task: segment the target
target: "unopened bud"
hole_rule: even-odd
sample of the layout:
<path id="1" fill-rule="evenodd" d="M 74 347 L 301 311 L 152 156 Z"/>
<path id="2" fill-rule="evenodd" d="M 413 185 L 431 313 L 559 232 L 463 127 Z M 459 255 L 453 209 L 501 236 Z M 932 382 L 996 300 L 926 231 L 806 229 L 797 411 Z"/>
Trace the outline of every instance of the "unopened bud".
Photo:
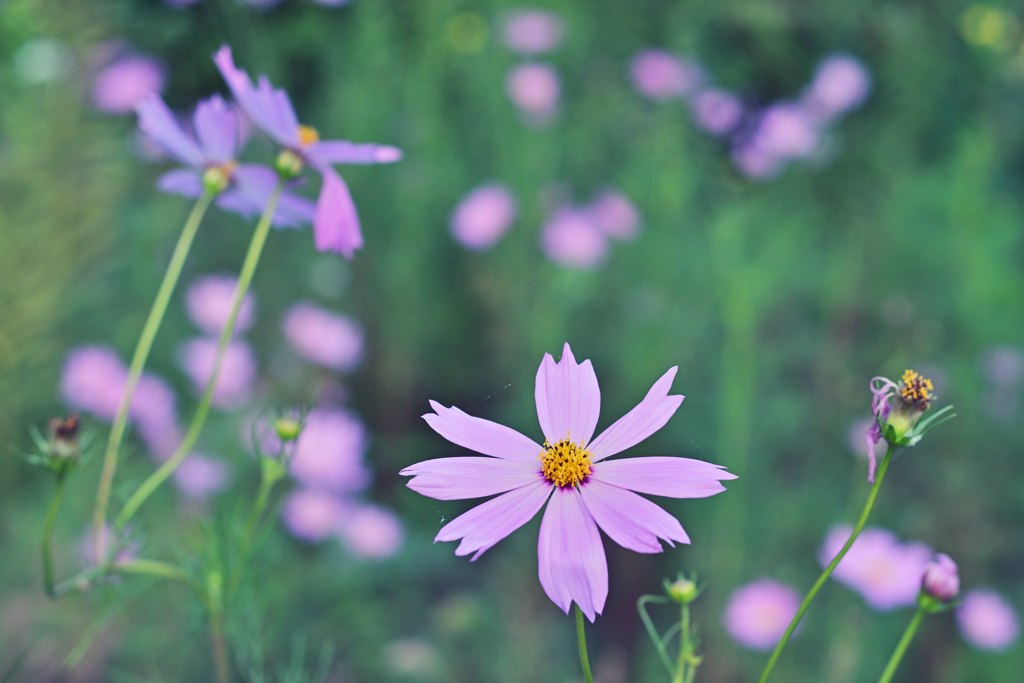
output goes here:
<path id="1" fill-rule="evenodd" d="M 53 417 L 49 424 L 49 435 L 48 450 L 51 457 L 60 460 L 77 460 L 80 454 L 80 445 L 78 435 L 80 428 L 80 420 L 75 413 L 63 419 Z"/>
<path id="2" fill-rule="evenodd" d="M 274 167 L 280 177 L 284 180 L 292 180 L 300 175 L 304 167 L 305 163 L 301 155 L 290 149 L 286 149 L 281 151 L 275 160 Z"/>
<path id="3" fill-rule="evenodd" d="M 675 581 L 671 582 L 665 578 L 664 585 L 666 593 L 670 599 L 682 605 L 692 603 L 699 595 L 701 590 L 693 580 L 687 578 L 680 573 Z"/>
<path id="4" fill-rule="evenodd" d="M 223 191 L 228 187 L 234 169 L 237 164 L 231 162 L 218 166 L 212 166 L 206 169 L 202 178 L 203 185 L 206 190 L 214 194 L 218 194 Z"/>
<path id="5" fill-rule="evenodd" d="M 302 425 L 300 421 L 292 417 L 283 417 L 274 420 L 273 424 L 276 434 L 282 441 L 287 442 L 296 440 L 300 434 L 302 429 Z"/>
<path id="6" fill-rule="evenodd" d="M 959 581 L 957 564 L 946 554 L 939 554 L 934 561 L 929 562 L 926 566 L 922 580 L 922 592 L 944 603 L 952 601 L 959 592 Z"/>

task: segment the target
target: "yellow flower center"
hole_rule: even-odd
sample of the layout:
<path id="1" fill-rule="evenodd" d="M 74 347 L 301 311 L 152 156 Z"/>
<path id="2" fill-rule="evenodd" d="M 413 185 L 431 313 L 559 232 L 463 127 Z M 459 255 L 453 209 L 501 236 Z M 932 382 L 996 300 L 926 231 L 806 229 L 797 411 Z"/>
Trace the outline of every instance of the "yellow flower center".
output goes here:
<path id="1" fill-rule="evenodd" d="M 299 139 L 301 147 L 305 147 L 319 141 L 319 133 L 315 128 L 304 125 L 299 125 Z"/>
<path id="2" fill-rule="evenodd" d="M 552 445 L 548 440 L 544 442 L 545 450 L 540 453 L 538 457 L 542 465 L 542 472 L 546 479 L 561 487 L 574 486 L 583 481 L 591 472 L 591 453 L 586 449 L 584 444 L 577 444 L 571 441 L 571 434 L 566 438 Z"/>
<path id="3" fill-rule="evenodd" d="M 901 397 L 904 403 L 914 404 L 922 410 L 926 410 L 934 397 L 931 392 L 934 392 L 932 381 L 923 377 L 918 373 L 912 370 L 907 369 L 901 378 Z"/>

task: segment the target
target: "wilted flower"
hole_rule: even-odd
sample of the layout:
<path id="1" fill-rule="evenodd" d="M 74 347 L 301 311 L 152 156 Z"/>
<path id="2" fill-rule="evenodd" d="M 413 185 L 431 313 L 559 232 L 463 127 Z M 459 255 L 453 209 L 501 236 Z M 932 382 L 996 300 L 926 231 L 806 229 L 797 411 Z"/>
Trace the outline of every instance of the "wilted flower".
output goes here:
<path id="1" fill-rule="evenodd" d="M 241 341 L 230 341 L 225 349 L 213 394 L 212 403 L 221 408 L 235 408 L 246 404 L 251 398 L 251 388 L 256 378 L 257 362 L 249 345 Z M 217 358 L 218 340 L 206 338 L 195 338 L 184 344 L 180 354 L 180 363 L 191 379 L 198 394 L 203 392 L 211 378 Z"/>
<path id="2" fill-rule="evenodd" d="M 230 275 L 211 275 L 202 278 L 191 284 L 186 293 L 186 303 L 189 316 L 196 325 L 209 335 L 220 335 L 230 315 L 237 285 L 237 278 Z M 234 328 L 236 334 L 244 331 L 252 325 L 256 316 L 256 303 L 254 295 L 247 291 L 238 312 Z"/>
<path id="3" fill-rule="evenodd" d="M 564 208 L 557 211 L 541 230 L 541 246 L 548 258 L 564 267 L 581 270 L 595 270 L 603 264 L 608 252 L 607 239 L 594 222 L 588 212 L 576 209 Z"/>
<path id="4" fill-rule="evenodd" d="M 927 564 L 922 579 L 921 589 L 923 593 L 944 603 L 952 601 L 959 592 L 960 585 L 957 566 L 951 558 L 944 554 L 939 554 L 935 559 Z"/>
<path id="5" fill-rule="evenodd" d="M 472 555 L 473 560 L 527 522 L 549 501 L 541 523 L 538 549 L 539 579 L 548 597 L 566 613 L 574 601 L 592 622 L 603 609 L 608 589 L 608 572 L 599 527 L 616 543 L 640 553 L 662 552 L 660 541 L 690 543 L 679 522 L 655 504 L 635 493 L 682 498 L 703 498 L 725 490 L 720 481 L 736 478 L 717 465 L 674 456 L 607 460 L 643 440 L 664 426 L 680 405 L 684 397 L 667 395 L 677 368 L 671 368 L 653 386 L 640 404 L 591 441 L 600 412 L 600 391 L 590 360 L 577 364 L 567 343 L 558 364 L 546 353 L 536 377 L 536 399 L 539 422 L 545 438 L 544 447 L 510 428 L 431 402 L 434 412 L 423 415 L 430 427 L 451 442 L 490 457 L 459 457 L 430 460 L 405 468 L 400 474 L 413 477 L 408 486 L 421 494 L 444 501 L 498 495 L 453 520 L 440 530 L 434 541 L 461 541 L 455 555 Z"/>
<path id="6" fill-rule="evenodd" d="M 921 579 L 933 555 L 932 550 L 922 543 L 901 544 L 894 534 L 886 530 L 868 527 L 864 529 L 835 569 L 833 576 L 861 594 L 869 605 L 875 609 L 886 610 L 914 604 L 921 586 Z M 853 529 L 848 525 L 837 525 L 830 530 L 819 554 L 819 560 L 822 566 L 828 566 L 848 540 Z"/>
<path id="7" fill-rule="evenodd" d="M 362 360 L 364 351 L 364 333 L 362 327 L 351 318 L 327 310 L 312 304 L 303 302 L 291 307 L 283 318 L 282 327 L 286 339 L 299 356 L 316 364 L 342 372 L 349 372 L 355 369 Z"/>
<path id="8" fill-rule="evenodd" d="M 337 525 L 337 533 L 353 554 L 366 559 L 381 560 L 391 556 L 402 546 L 404 535 L 400 521 L 394 513 L 377 505 L 356 504 L 346 508 Z"/>
<path id="9" fill-rule="evenodd" d="M 637 91 L 653 100 L 662 101 L 681 98 L 696 90 L 704 80 L 702 69 L 696 63 L 682 59 L 662 50 L 651 49 L 641 52 L 634 57 L 630 66 L 630 74 L 633 85 Z"/>
<path id="10" fill-rule="evenodd" d="M 966 593 L 956 611 L 957 622 L 961 633 L 966 640 L 979 649 L 991 651 L 1002 651 L 1007 649 L 1019 639 L 1020 627 L 1018 616 L 1011 606 L 999 593 L 987 588 L 977 588 Z"/>
<path id="11" fill-rule="evenodd" d="M 723 615 L 723 627 L 741 646 L 756 650 L 770 650 L 778 643 L 799 608 L 800 598 L 796 591 L 787 585 L 768 578 L 761 578 L 734 591 L 730 597 Z"/>
<path id="12" fill-rule="evenodd" d="M 117 59 L 102 69 L 95 78 L 92 89 L 92 99 L 95 106 L 105 112 L 119 114 L 130 113 L 145 97 L 162 91 L 165 83 L 164 69 L 161 64 L 152 58 L 135 55 L 129 55 Z"/>
<path id="13" fill-rule="evenodd" d="M 462 198 L 452 214 L 450 225 L 452 233 L 461 244 L 467 248 L 475 250 L 485 250 L 490 248 L 506 233 L 517 214 L 517 202 L 511 192 L 505 185 L 498 183 L 487 183 L 476 188 Z"/>
<path id="14" fill-rule="evenodd" d="M 527 63 L 511 68 L 506 80 L 506 90 L 511 101 L 524 113 L 532 117 L 539 122 L 543 122 L 550 118 L 556 110 L 561 90 L 560 78 L 554 68 L 545 63 Z"/>
<path id="15" fill-rule="evenodd" d="M 507 47 L 520 54 L 533 55 L 550 51 L 557 47 L 563 38 L 564 30 L 564 23 L 559 16 L 551 12 L 535 9 L 521 9 L 513 12 L 505 20 L 503 30 L 503 38 Z"/>
<path id="16" fill-rule="evenodd" d="M 361 421 L 349 412 L 339 410 L 315 409 L 309 413 L 299 436 L 291 462 L 290 471 L 293 477 L 308 487 L 348 493 L 360 491 L 369 484 L 370 474 L 362 460 L 369 442 L 366 430 Z"/>

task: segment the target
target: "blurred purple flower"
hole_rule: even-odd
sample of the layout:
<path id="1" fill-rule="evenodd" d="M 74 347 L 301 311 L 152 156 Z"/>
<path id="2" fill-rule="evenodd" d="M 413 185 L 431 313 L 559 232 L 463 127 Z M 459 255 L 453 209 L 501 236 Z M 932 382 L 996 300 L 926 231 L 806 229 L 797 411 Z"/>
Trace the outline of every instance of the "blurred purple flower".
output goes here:
<path id="1" fill-rule="evenodd" d="M 480 251 L 490 249 L 506 233 L 517 214 L 517 202 L 511 192 L 505 185 L 498 183 L 487 183 L 476 188 L 462 198 L 452 214 L 450 221 L 450 229 L 457 240 L 466 248 Z"/>
<path id="2" fill-rule="evenodd" d="M 198 327 L 210 335 L 220 335 L 229 317 L 237 284 L 237 278 L 230 275 L 209 275 L 193 282 L 188 289 L 186 295 L 186 305 L 189 316 Z M 236 334 L 247 330 L 254 322 L 256 315 L 256 302 L 253 294 L 249 291 L 244 298 L 237 317 L 234 330 Z"/>
<path id="3" fill-rule="evenodd" d="M 190 498 L 197 499 L 205 499 L 224 490 L 231 482 L 231 470 L 225 462 L 196 453 L 191 453 L 173 474 L 173 481 L 183 493 Z"/>
<path id="4" fill-rule="evenodd" d="M 933 555 L 932 550 L 922 543 L 901 544 L 894 534 L 886 530 L 868 527 L 864 529 L 833 573 L 834 577 L 862 595 L 871 608 L 885 610 L 914 604 L 920 589 L 922 576 Z M 819 560 L 822 566 L 827 566 L 838 553 L 849 538 L 852 531 L 852 526 L 843 524 L 833 527 L 829 532 L 819 554 Z"/>
<path id="5" fill-rule="evenodd" d="M 634 57 L 630 66 L 630 75 L 633 86 L 637 91 L 649 98 L 658 101 L 664 101 L 686 97 L 697 89 L 702 84 L 704 77 L 701 67 L 693 61 L 683 59 L 662 50 L 652 49 L 641 52 Z"/>
<path id="6" fill-rule="evenodd" d="M 282 512 L 282 519 L 289 532 L 298 539 L 309 542 L 319 542 L 334 534 L 345 511 L 345 505 L 331 493 L 308 489 L 297 489 L 288 494 Z"/>
<path id="7" fill-rule="evenodd" d="M 991 347 L 982 354 L 979 360 L 979 369 L 986 380 L 994 384 L 1002 386 L 1014 386 L 1020 384 L 1024 377 L 1024 353 L 1019 348 L 1007 345 Z"/>
<path id="8" fill-rule="evenodd" d="M 927 594 L 943 602 L 951 602 L 959 592 L 960 585 L 957 565 L 948 555 L 938 554 L 935 559 L 927 564 L 922 578 L 921 589 Z"/>
<path id="9" fill-rule="evenodd" d="M 607 189 L 599 193 L 587 208 L 590 218 L 599 231 L 609 238 L 622 241 L 628 241 L 633 239 L 638 235 L 641 224 L 641 218 L 638 210 L 631 200 L 623 194 L 615 190 Z"/>
<path id="10" fill-rule="evenodd" d="M 127 375 L 127 369 L 121 360 L 113 350 L 106 347 L 92 346 L 84 346 L 71 350 L 65 361 L 61 378 L 61 394 L 68 405 L 75 409 L 88 412 L 103 420 L 112 421 L 118 409 Z"/>
<path id="11" fill-rule="evenodd" d="M 364 333 L 362 328 L 355 320 L 303 301 L 291 307 L 282 319 L 282 329 L 288 342 L 299 356 L 313 363 L 342 372 L 350 372 L 358 366 L 364 355 Z"/>
<path id="12" fill-rule="evenodd" d="M 861 62 L 848 55 L 833 55 L 822 61 L 819 65 L 813 80 L 803 94 L 802 102 L 810 113 L 819 121 L 828 121 L 843 113 L 860 105 L 867 97 L 871 88 L 871 76 Z"/>
<path id="13" fill-rule="evenodd" d="M 1018 616 L 1010 604 L 998 593 L 988 588 L 977 588 L 966 593 L 956 611 L 956 619 L 962 636 L 976 648 L 989 651 L 1004 651 L 1016 643 L 1020 634 L 1020 626 Z"/>
<path id="14" fill-rule="evenodd" d="M 750 178 L 758 180 L 767 180 L 775 177 L 781 171 L 783 164 L 781 160 L 748 141 L 740 144 L 732 151 L 732 158 L 735 165 L 742 174 Z"/>
<path id="15" fill-rule="evenodd" d="M 231 341 L 226 347 L 212 400 L 213 405 L 223 408 L 236 408 L 246 404 L 251 398 L 251 389 L 256 377 L 257 363 L 251 348 L 243 341 Z M 191 379 L 197 393 L 204 391 L 213 371 L 217 350 L 218 340 L 206 338 L 195 338 L 184 344 L 179 355 L 180 364 Z"/>
<path id="16" fill-rule="evenodd" d="M 118 544 L 116 557 L 114 561 L 115 566 L 126 564 L 137 558 L 139 548 L 137 543 L 128 540 L 124 531 L 115 539 L 113 528 L 109 525 L 104 525 L 102 534 L 101 547 L 105 554 L 110 544 L 116 540 Z M 94 541 L 94 527 L 90 524 L 83 535 L 79 545 L 79 555 L 84 566 L 90 568 L 97 566 L 96 545 Z"/>
<path id="17" fill-rule="evenodd" d="M 368 444 L 366 429 L 360 420 L 351 413 L 340 410 L 316 409 L 309 413 L 302 432 L 297 441 L 290 468 L 291 475 L 305 486 L 337 492 L 351 493 L 361 491 L 369 484 L 370 474 L 363 461 Z"/>
<path id="18" fill-rule="evenodd" d="M 128 55 L 116 59 L 103 68 L 96 76 L 92 88 L 92 100 L 97 109 L 108 113 L 121 114 L 130 113 L 145 97 L 161 92 L 165 84 L 164 67 L 154 59 L 137 55 Z"/>
<path id="19" fill-rule="evenodd" d="M 513 51 L 526 55 L 536 55 L 550 51 L 559 46 L 563 38 L 565 26 L 560 17 L 552 12 L 535 9 L 519 9 L 512 12 L 504 21 L 503 32 L 504 43 Z"/>
<path id="20" fill-rule="evenodd" d="M 288 95 L 284 90 L 274 88 L 265 75 L 260 76 L 258 86 L 254 87 L 248 73 L 235 67 L 230 47 L 225 45 L 214 55 L 214 60 L 239 105 L 256 125 L 283 147 L 296 155 L 322 175 L 323 181 L 313 218 L 314 240 L 317 250 L 338 252 L 349 258 L 364 244 L 356 209 L 346 184 L 333 168 L 334 164 L 365 164 L 392 163 L 401 159 L 402 153 L 397 148 L 373 144 L 359 144 L 341 140 L 321 140 L 314 129 L 300 125 Z"/>
<path id="21" fill-rule="evenodd" d="M 506 79 L 506 91 L 513 104 L 537 123 L 544 123 L 552 117 L 556 110 L 561 90 L 560 78 L 554 68 L 545 63 L 526 63 L 514 67 L 510 70 Z"/>
<path id="22" fill-rule="evenodd" d="M 420 494 L 444 501 L 496 496 L 456 518 L 440 530 L 434 541 L 462 541 L 454 553 L 475 559 L 527 522 L 550 500 L 541 522 L 538 549 L 539 579 L 548 597 L 567 613 L 573 601 L 593 621 L 603 609 L 608 589 L 607 565 L 599 527 L 617 544 L 643 554 L 663 551 L 660 541 L 690 543 L 677 519 L 637 493 L 678 498 L 704 498 L 725 490 L 720 481 L 736 478 L 718 466 L 701 461 L 675 457 L 650 457 L 606 460 L 651 436 L 667 423 L 682 402 L 683 396 L 668 394 L 677 368 L 671 368 L 654 384 L 640 404 L 591 441 L 600 413 L 600 390 L 590 360 L 577 364 L 567 343 L 559 363 L 546 353 L 537 374 L 535 392 L 540 427 L 546 439 L 543 447 L 517 431 L 431 401 L 434 412 L 423 415 L 429 426 L 450 442 L 489 457 L 457 457 L 428 460 L 403 469 L 400 474 L 413 477 L 407 485 Z"/>
<path id="23" fill-rule="evenodd" d="M 699 91 L 693 98 L 691 102 L 693 117 L 698 127 L 714 135 L 725 135 L 733 131 L 739 125 L 744 113 L 743 103 L 733 94 L 723 90 L 712 88 Z"/>
<path id="24" fill-rule="evenodd" d="M 798 610 L 800 603 L 800 598 L 796 591 L 787 585 L 768 578 L 761 578 L 734 591 L 730 597 L 723 614 L 723 625 L 726 630 L 741 646 L 752 649 L 766 651 L 775 647 Z"/>
<path id="25" fill-rule="evenodd" d="M 603 265 L 608 253 L 607 239 L 594 222 L 588 212 L 569 208 L 564 208 L 557 211 L 542 229 L 541 244 L 543 251 L 550 260 L 563 267 L 580 270 L 594 270 Z"/>
<path id="26" fill-rule="evenodd" d="M 817 125 L 803 108 L 793 103 L 784 102 L 772 105 L 762 112 L 750 143 L 767 154 L 783 161 L 807 157 L 814 153 L 819 145 L 820 137 Z"/>
<path id="27" fill-rule="evenodd" d="M 390 557 L 400 548 L 404 540 L 404 535 L 400 521 L 394 513 L 385 508 L 374 505 L 358 504 L 347 508 L 338 523 L 336 533 L 340 536 L 352 553 L 365 559 L 380 560 Z"/>

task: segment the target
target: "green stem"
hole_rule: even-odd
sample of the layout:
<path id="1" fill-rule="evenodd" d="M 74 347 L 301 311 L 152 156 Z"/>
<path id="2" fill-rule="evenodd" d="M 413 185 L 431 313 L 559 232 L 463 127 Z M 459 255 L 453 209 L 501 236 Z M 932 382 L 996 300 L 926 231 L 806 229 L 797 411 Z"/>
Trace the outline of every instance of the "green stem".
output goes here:
<path id="1" fill-rule="evenodd" d="M 249 548 L 258 523 L 262 516 L 268 502 L 270 493 L 276 481 L 264 475 L 261 479 L 260 485 L 256 499 L 246 522 L 239 548 L 239 561 L 244 562 L 248 553 Z"/>
<path id="2" fill-rule="evenodd" d="M 903 635 L 880 678 L 878 683 L 889 683 L 893 676 L 900 662 L 915 634 L 925 613 L 924 607 L 919 607 Z"/>
<path id="3" fill-rule="evenodd" d="M 673 679 L 673 683 L 683 683 L 690 652 L 689 651 L 689 612 L 688 605 L 684 603 L 681 608 L 681 622 L 680 649 L 677 668 Z"/>
<path id="4" fill-rule="evenodd" d="M 214 392 L 226 349 L 231 339 L 240 308 L 247 292 L 267 238 L 275 210 L 283 190 L 283 183 L 279 182 L 271 195 L 254 233 L 240 273 L 229 317 L 219 339 L 213 369 L 186 435 L 175 453 L 156 471 L 150 475 L 131 496 L 116 519 L 116 527 L 122 529 L 142 504 L 180 465 L 190 453 L 204 425 L 210 409 Z"/>
<path id="5" fill-rule="evenodd" d="M 52 534 L 55 521 L 63 494 L 65 474 L 57 473 L 56 486 L 47 514 L 44 526 L 42 540 L 42 553 L 44 588 L 46 594 L 50 597 L 58 597 L 55 589 L 52 550 Z"/>
<path id="6" fill-rule="evenodd" d="M 586 683 L 593 683 L 593 679 L 586 646 L 583 614 L 579 606 L 575 605 L 577 633 L 580 660 Z"/>
<path id="7" fill-rule="evenodd" d="M 637 608 L 643 623 L 648 634 L 655 646 L 661 660 L 670 676 L 673 674 L 673 667 L 670 659 L 665 649 L 664 643 L 662 639 L 659 635 L 646 609 L 646 603 L 651 602 L 658 604 L 668 604 L 669 601 L 665 598 L 659 596 L 649 595 L 644 595 L 639 598 L 637 604 Z"/>
<path id="8" fill-rule="evenodd" d="M 213 612 L 211 615 L 211 643 L 218 683 L 230 683 L 230 676 L 228 664 L 226 641 L 224 636 L 223 615 L 219 612 Z"/>
<path id="9" fill-rule="evenodd" d="M 798 611 L 790 623 L 782 638 L 774 650 L 758 682 L 765 683 L 783 649 L 802 618 L 810 603 L 825 582 L 848 551 L 865 525 L 872 509 L 895 448 L 890 444 L 883 460 L 879 467 L 875 481 L 857 524 L 846 543 L 814 584 L 804 599 Z"/>
<path id="10" fill-rule="evenodd" d="M 130 410 L 131 401 L 162 320 L 199 226 L 215 194 L 205 189 L 196 202 L 183 228 L 135 349 L 121 400 L 116 413 L 106 447 L 103 467 L 94 510 L 93 531 L 97 565 L 105 564 L 106 558 L 101 555 L 106 514 L 120 447 L 125 431 Z"/>
<path id="11" fill-rule="evenodd" d="M 200 585 L 180 567 L 161 561 L 145 559 L 135 559 L 119 564 L 113 565 L 110 569 L 111 573 L 143 575 L 166 579 L 180 582 L 194 588 L 201 589 Z"/>

